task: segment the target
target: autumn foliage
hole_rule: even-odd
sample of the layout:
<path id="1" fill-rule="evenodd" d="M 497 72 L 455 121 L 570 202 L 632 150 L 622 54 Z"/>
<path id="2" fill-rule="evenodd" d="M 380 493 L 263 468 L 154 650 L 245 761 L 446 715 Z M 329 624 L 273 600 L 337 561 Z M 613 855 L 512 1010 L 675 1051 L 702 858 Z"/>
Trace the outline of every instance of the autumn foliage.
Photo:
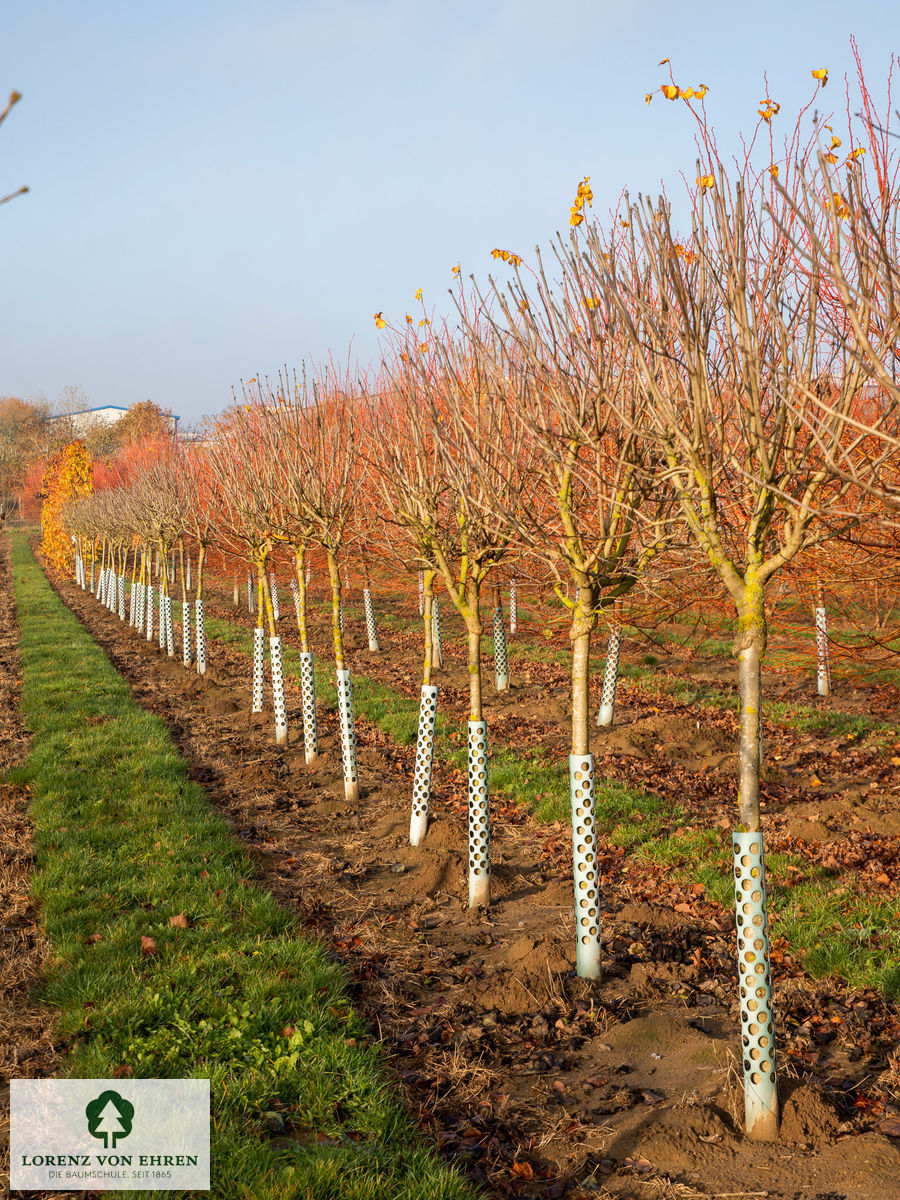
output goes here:
<path id="1" fill-rule="evenodd" d="M 49 561 L 60 570 L 68 568 L 73 560 L 71 540 L 64 521 L 64 507 L 68 501 L 91 494 L 93 490 L 93 476 L 91 459 L 83 442 L 76 440 L 66 445 L 51 458 L 43 472 L 41 521 L 42 527 L 42 550 Z"/>

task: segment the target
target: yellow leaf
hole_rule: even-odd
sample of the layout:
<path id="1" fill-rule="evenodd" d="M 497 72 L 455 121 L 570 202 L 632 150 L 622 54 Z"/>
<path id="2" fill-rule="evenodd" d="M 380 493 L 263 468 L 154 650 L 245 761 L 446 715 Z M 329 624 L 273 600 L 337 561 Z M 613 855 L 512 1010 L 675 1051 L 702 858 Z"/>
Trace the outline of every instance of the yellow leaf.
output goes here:
<path id="1" fill-rule="evenodd" d="M 407 324 L 411 325 L 412 323 L 413 325 L 413 318 L 410 314 L 406 314 L 405 319 Z"/>
<path id="2" fill-rule="evenodd" d="M 422 294 L 423 290 L 421 287 L 416 290 L 414 297 L 417 300 L 422 301 Z"/>
<path id="3" fill-rule="evenodd" d="M 383 329 L 386 325 L 386 321 L 384 320 L 381 312 L 374 313 L 374 318 L 375 324 L 377 329 Z"/>
<path id="4" fill-rule="evenodd" d="M 498 248 L 494 248 L 491 252 L 492 257 L 496 259 L 501 257 L 501 252 Z"/>
<path id="5" fill-rule="evenodd" d="M 700 85 L 694 89 L 694 94 L 696 98 L 703 99 L 708 91 L 708 85 Z"/>
<path id="6" fill-rule="evenodd" d="M 573 212 L 573 213 L 570 217 L 570 226 L 576 227 L 582 223 L 584 219 L 580 213 Z"/>
<path id="7" fill-rule="evenodd" d="M 458 277 L 460 273 L 460 264 L 456 264 L 452 269 L 452 272 L 455 277 Z"/>
<path id="8" fill-rule="evenodd" d="M 813 69 L 811 72 L 813 78 L 821 83 L 823 88 L 827 83 L 828 73 L 827 69 Z"/>
<path id="9" fill-rule="evenodd" d="M 837 156 L 832 153 L 828 153 L 824 155 L 825 161 L 832 165 L 837 163 L 838 159 Z"/>
<path id="10" fill-rule="evenodd" d="M 689 87 L 688 88 L 680 90 L 680 94 L 683 99 L 688 100 L 693 97 L 694 93 L 693 88 Z"/>
<path id="11" fill-rule="evenodd" d="M 833 135 L 831 142 L 831 148 L 834 149 L 840 147 L 842 143 L 840 138 Z"/>
<path id="12" fill-rule="evenodd" d="M 677 86 L 669 84 L 667 85 L 662 85 L 661 90 L 666 98 L 670 100 L 674 100 L 677 98 L 679 90 Z"/>
<path id="13" fill-rule="evenodd" d="M 648 104 L 651 102 L 652 98 L 652 93 L 645 93 L 645 103 Z"/>
<path id="14" fill-rule="evenodd" d="M 664 58 L 664 59 L 660 61 L 658 65 L 661 66 L 666 64 L 670 62 L 670 58 Z"/>
<path id="15" fill-rule="evenodd" d="M 776 165 L 774 165 L 769 168 L 771 176 L 775 179 L 777 179 L 779 175 L 779 167 Z"/>
<path id="16" fill-rule="evenodd" d="M 702 189 L 706 189 L 713 188 L 715 185 L 714 175 L 710 174 L 697 177 L 696 183 Z"/>

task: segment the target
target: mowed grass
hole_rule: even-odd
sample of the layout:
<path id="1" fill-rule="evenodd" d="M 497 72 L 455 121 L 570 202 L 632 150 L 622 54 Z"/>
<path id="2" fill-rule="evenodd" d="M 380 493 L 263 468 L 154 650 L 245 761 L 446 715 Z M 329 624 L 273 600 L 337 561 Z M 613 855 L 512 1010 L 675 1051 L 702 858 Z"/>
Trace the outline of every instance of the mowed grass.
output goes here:
<path id="1" fill-rule="evenodd" d="M 855 879 L 826 869 L 813 869 L 796 855 L 768 852 L 767 864 L 773 937 L 784 936 L 812 976 L 838 976 L 854 987 L 875 987 L 891 997 L 900 996 L 900 899 L 863 894 L 855 889 Z M 678 883 L 702 882 L 708 896 L 729 913 L 734 909 L 730 836 L 721 830 L 696 828 L 685 809 L 615 780 L 596 779 L 597 826 L 602 837 L 627 850 L 634 860 L 663 866 Z M 569 823 L 568 765 L 539 747 L 523 753 L 490 742 L 490 792 L 526 804 L 539 821 Z M 353 676 L 355 710 L 401 745 L 412 745 L 416 741 L 418 702 L 359 672 Z M 767 715 L 806 731 L 860 736 L 882 727 L 869 718 L 772 704 Z M 465 734 L 439 712 L 436 727 L 435 752 L 438 760 L 466 770 Z M 207 623 L 211 638 L 252 654 L 252 635 L 246 628 L 215 618 Z M 317 701 L 331 708 L 338 706 L 332 668 L 327 661 L 316 659 Z M 299 684 L 299 652 L 285 647 L 286 674 Z M 718 693 L 706 697 L 707 702 L 731 698 Z"/>
<path id="2" fill-rule="evenodd" d="M 368 1044 L 366 1027 L 347 1001 L 346 977 L 320 942 L 306 935 L 295 918 L 254 882 L 252 866 L 188 773 L 160 720 L 140 709 L 100 649 L 53 593 L 21 535 L 13 538 L 14 584 L 22 633 L 23 711 L 33 738 L 31 755 L 12 777 L 31 788 L 37 863 L 33 885 L 55 953 L 43 998 L 60 1011 L 60 1030 L 70 1047 L 64 1070 L 73 1077 L 110 1078 L 123 1071 L 144 1077 L 209 1077 L 212 1096 L 212 1196 L 289 1200 L 460 1200 L 473 1194 L 419 1139 L 392 1088 L 377 1044 Z M 170 924 L 183 913 L 188 927 Z"/>

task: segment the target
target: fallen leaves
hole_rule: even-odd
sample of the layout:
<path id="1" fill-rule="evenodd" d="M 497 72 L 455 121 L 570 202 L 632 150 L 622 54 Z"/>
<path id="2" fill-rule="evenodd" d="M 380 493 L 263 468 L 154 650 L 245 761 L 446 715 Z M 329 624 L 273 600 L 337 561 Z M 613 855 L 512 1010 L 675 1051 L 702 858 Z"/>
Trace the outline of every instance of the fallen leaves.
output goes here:
<path id="1" fill-rule="evenodd" d="M 151 957 L 157 955 L 157 946 L 154 938 L 146 935 L 142 935 L 140 941 L 140 952 L 143 957 Z"/>

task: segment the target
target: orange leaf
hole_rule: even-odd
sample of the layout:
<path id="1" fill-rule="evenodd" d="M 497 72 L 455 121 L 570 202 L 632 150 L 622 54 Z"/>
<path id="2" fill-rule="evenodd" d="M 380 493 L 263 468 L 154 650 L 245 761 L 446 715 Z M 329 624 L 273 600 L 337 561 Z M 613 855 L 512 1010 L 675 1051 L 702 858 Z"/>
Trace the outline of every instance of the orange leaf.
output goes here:
<path id="1" fill-rule="evenodd" d="M 186 929 L 190 926 L 187 918 L 183 912 L 181 912 L 169 918 L 169 925 L 176 928 Z"/>
<path id="2" fill-rule="evenodd" d="M 530 1181 L 534 1179 L 534 1174 L 532 1166 L 526 1162 L 515 1162 L 510 1166 L 511 1174 L 526 1181 Z"/>
<path id="3" fill-rule="evenodd" d="M 661 90 L 666 98 L 670 100 L 674 100 L 678 97 L 679 90 L 677 86 L 669 84 L 661 86 Z"/>
<path id="4" fill-rule="evenodd" d="M 154 938 L 147 936 L 141 936 L 141 943 L 140 947 L 142 956 L 154 956 L 157 952 L 157 948 Z"/>

